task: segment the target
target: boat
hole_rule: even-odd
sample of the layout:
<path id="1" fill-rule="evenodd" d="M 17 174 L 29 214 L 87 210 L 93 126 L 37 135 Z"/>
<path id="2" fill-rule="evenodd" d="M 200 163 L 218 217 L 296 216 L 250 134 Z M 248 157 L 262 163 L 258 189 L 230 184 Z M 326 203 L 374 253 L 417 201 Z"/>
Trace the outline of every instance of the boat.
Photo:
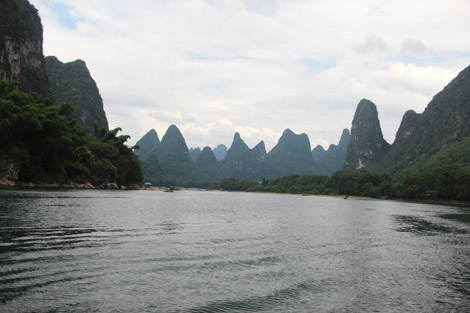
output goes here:
<path id="1" fill-rule="evenodd" d="M 175 188 L 174 186 L 169 186 L 171 187 L 165 188 L 162 190 L 165 192 L 173 192 Z"/>

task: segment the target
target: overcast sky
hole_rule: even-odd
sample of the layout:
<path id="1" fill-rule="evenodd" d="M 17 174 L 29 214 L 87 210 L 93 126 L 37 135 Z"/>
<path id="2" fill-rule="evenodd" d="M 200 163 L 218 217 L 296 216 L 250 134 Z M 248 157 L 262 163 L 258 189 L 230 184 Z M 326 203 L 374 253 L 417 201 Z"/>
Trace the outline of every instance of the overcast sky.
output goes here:
<path id="1" fill-rule="evenodd" d="M 221 143 L 230 146 L 236 130 L 251 148 L 263 139 L 268 151 L 276 144 L 284 129 L 289 128 L 296 133 L 307 133 L 313 146 L 337 144 L 343 128 L 350 128 L 356 107 L 362 98 L 369 99 L 377 105 L 385 139 L 392 143 L 404 112 L 410 108 L 421 113 L 434 95 L 470 63 L 470 0 L 390 0 L 386 1 L 306 0 L 29 0 L 39 11 L 44 27 L 44 54 L 57 56 L 63 63 L 79 59 L 85 61 L 100 90 L 110 127 L 120 127 L 133 138 L 128 143 L 133 144 L 151 128 L 155 129 L 161 139 L 169 125 L 176 124 L 183 134 L 189 147 L 215 146 Z"/>

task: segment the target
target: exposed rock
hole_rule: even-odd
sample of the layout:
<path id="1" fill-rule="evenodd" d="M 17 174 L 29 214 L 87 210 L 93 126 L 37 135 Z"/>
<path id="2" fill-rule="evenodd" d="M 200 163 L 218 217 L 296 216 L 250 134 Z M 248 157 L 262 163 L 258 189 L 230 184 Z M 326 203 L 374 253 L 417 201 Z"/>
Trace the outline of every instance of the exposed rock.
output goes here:
<path id="1" fill-rule="evenodd" d="M 0 178 L 0 186 L 15 186 L 18 184 L 14 181 L 13 181 L 6 179 Z"/>
<path id="2" fill-rule="evenodd" d="M 8 180 L 14 182 L 18 181 L 20 169 L 19 165 L 15 163 L 5 161 L 5 160 L 0 159 L 0 179 Z"/>
<path id="3" fill-rule="evenodd" d="M 460 72 L 442 91 L 435 95 L 422 114 L 418 114 L 411 110 L 405 113 L 390 151 L 378 164 L 373 165 L 372 170 L 381 171 L 396 177 L 405 175 L 409 172 L 423 171 L 436 165 L 437 159 L 433 161 L 433 156 L 438 154 L 442 155 L 444 149 L 450 148 L 455 151 L 451 146 L 460 142 L 470 135 L 470 66 Z M 444 158 L 439 158 L 438 165 L 460 162 L 467 163 L 464 156 L 458 156 L 453 153 Z"/>
<path id="4" fill-rule="evenodd" d="M 27 92 L 35 92 L 40 94 L 47 95 L 48 93 L 47 79 L 45 71 L 43 51 L 43 30 L 40 18 L 36 9 L 26 0 L 0 0 L 0 80 L 11 81 L 19 81 L 21 84 L 21 90 Z"/>
<path id="5" fill-rule="evenodd" d="M 114 183 L 106 183 L 108 184 L 103 184 L 101 187 L 104 189 L 119 190 L 120 188 L 118 184 Z"/>
<path id="6" fill-rule="evenodd" d="M 458 73 L 458 76 L 447 85 L 442 91 L 435 95 L 422 114 L 418 114 L 412 111 L 406 111 L 392 147 L 393 151 L 398 150 L 402 152 L 405 156 L 411 153 L 416 153 L 421 148 L 427 152 L 436 151 L 447 146 L 448 144 L 464 137 L 470 135 L 470 66 Z"/>
<path id="7" fill-rule="evenodd" d="M 384 140 L 380 125 L 377 109 L 374 103 L 363 98 L 358 104 L 352 124 L 350 142 L 348 146 L 343 169 L 346 170 L 359 170 L 369 165 L 384 155 L 390 149 L 390 145 Z"/>

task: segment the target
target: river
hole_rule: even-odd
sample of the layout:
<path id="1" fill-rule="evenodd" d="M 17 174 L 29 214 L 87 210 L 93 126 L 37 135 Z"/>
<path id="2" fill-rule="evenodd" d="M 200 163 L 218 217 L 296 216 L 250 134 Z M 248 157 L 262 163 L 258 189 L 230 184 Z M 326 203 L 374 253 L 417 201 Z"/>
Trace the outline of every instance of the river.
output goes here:
<path id="1" fill-rule="evenodd" d="M 291 195 L 192 191 L 165 193 L 160 191 L 40 190 L 2 189 L 0 193 L 0 312 L 433 312 L 470 311 L 470 208 L 389 201 Z"/>

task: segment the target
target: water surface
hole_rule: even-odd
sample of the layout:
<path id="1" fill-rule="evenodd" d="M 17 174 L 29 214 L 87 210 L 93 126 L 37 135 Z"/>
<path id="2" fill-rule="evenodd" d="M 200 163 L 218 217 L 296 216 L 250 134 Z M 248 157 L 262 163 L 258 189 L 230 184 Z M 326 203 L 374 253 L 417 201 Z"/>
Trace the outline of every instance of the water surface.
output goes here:
<path id="1" fill-rule="evenodd" d="M 168 193 L 157 191 L 113 191 L 79 190 L 57 191 L 0 190 L 0 312 L 374 312 L 462 312 L 470 310 L 470 210 L 465 208 L 411 203 L 286 195 L 191 191 Z"/>

